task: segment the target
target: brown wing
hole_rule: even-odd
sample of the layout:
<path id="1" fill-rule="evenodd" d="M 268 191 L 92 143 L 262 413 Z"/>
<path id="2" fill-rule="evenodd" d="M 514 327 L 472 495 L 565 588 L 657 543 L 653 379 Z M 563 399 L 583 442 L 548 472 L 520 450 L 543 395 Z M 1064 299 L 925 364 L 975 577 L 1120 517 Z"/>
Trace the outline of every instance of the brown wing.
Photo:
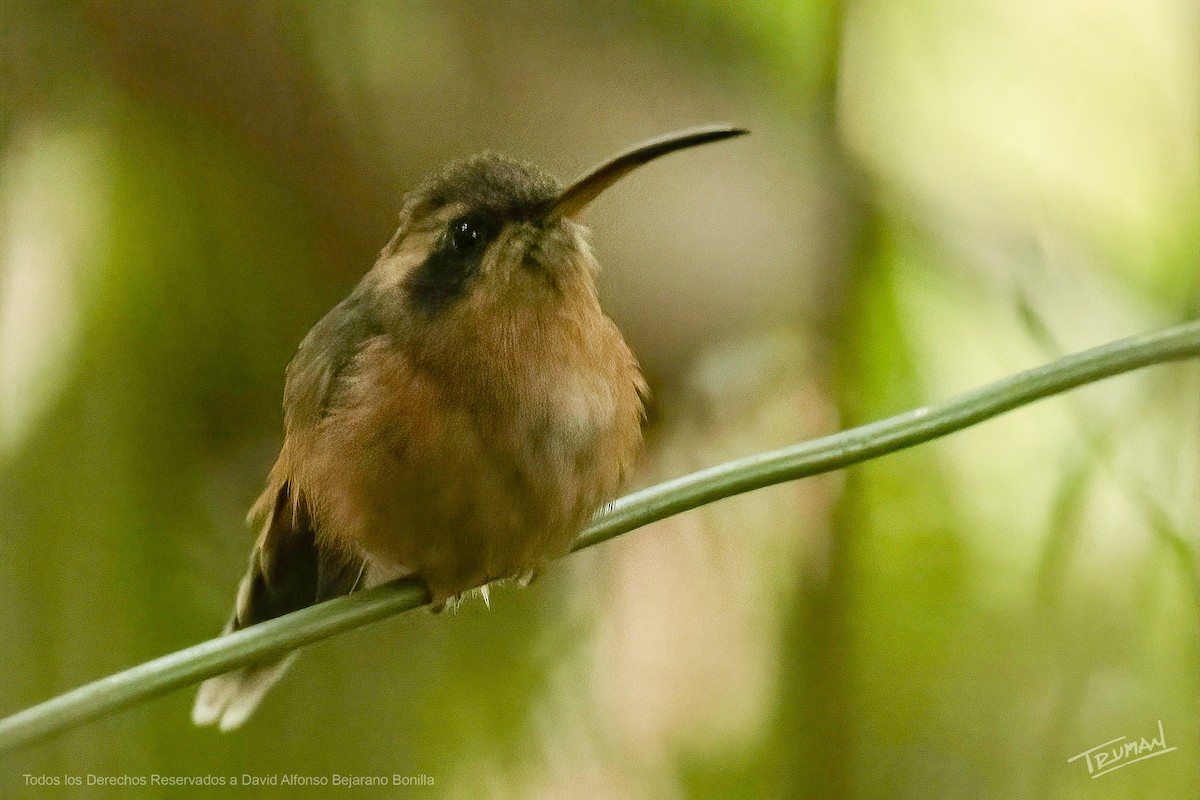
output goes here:
<path id="1" fill-rule="evenodd" d="M 251 554 L 249 568 L 239 587 L 235 608 L 225 630 L 229 633 L 352 591 L 364 577 L 365 565 L 360 556 L 335 549 L 318 536 L 307 502 L 290 483 L 287 444 L 269 480 L 268 488 L 252 510 L 251 519 L 263 519 L 262 531 Z M 289 439 L 319 422 L 335 399 L 339 383 L 363 341 L 379 328 L 368 294 L 361 286 L 324 317 L 306 337 L 289 367 L 285 389 L 285 419 Z M 192 719 L 198 725 L 218 724 L 224 731 L 241 725 L 288 666 L 289 659 L 253 665 L 207 680 L 199 689 Z"/>
<path id="2" fill-rule="evenodd" d="M 261 537 L 251 555 L 250 565 L 239 591 L 235 611 L 230 623 L 233 631 L 352 591 L 364 564 L 360 557 L 340 552 L 319 543 L 305 504 L 292 502 L 287 483 L 279 491 Z"/>

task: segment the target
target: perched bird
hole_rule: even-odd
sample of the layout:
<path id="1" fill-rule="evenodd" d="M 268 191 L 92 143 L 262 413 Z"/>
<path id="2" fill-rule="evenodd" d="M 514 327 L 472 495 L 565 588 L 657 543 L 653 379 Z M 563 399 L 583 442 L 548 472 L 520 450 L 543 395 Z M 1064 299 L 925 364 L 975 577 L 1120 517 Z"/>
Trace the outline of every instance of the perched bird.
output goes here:
<path id="1" fill-rule="evenodd" d="M 624 175 L 669 152 L 746 133 L 730 126 L 711 126 L 666 135 L 635 147 L 600 165 L 564 189 L 547 172 L 490 152 L 450 165 L 405 197 L 398 230 L 356 288 L 308 332 L 287 370 L 284 394 L 285 440 L 250 519 L 262 525 L 226 633 L 362 588 L 402 576 L 419 575 L 437 605 L 501 578 L 529 578 L 566 551 L 590 516 L 613 497 L 640 448 L 645 384 L 636 359 L 598 303 L 595 262 L 578 219 L 587 204 Z M 203 682 L 194 705 L 193 722 L 228 729 L 242 724 L 288 665 L 286 660 L 248 666 Z"/>

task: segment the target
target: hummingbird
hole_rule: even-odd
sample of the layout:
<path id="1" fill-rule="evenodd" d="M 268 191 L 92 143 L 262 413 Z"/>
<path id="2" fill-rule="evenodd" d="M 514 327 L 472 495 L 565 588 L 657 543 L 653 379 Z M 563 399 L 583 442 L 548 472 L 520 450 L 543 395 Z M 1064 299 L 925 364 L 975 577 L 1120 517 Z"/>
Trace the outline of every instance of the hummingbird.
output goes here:
<path id="1" fill-rule="evenodd" d="M 745 134 L 742 128 L 714 124 L 654 138 L 608 159 L 565 187 L 537 166 L 488 151 L 451 164 L 405 195 L 395 234 L 353 291 L 310 329 L 287 368 L 283 400 L 285 437 L 277 459 L 248 518 L 259 530 L 225 633 L 400 577 L 418 576 L 437 609 L 474 590 L 506 578 L 527 582 L 568 550 L 591 515 L 614 498 L 640 451 L 647 386 L 635 356 L 599 302 L 596 279 L 598 268 L 579 216 L 604 190 L 637 168 L 668 153 Z M 295 655 L 251 665 L 206 680 L 197 693 L 193 722 L 229 730 L 244 723 Z"/>

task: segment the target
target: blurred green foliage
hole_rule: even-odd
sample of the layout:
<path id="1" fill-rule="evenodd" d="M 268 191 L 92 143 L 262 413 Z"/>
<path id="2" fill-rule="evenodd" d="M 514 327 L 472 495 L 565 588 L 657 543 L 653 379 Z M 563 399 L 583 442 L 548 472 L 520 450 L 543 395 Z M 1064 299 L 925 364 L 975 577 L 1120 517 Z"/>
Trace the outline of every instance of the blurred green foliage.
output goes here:
<path id="1" fill-rule="evenodd" d="M 0 587 L 0 714 L 15 711 L 79 684 L 213 635 L 223 623 L 252 535 L 241 522 L 280 444 L 282 371 L 305 330 L 347 292 L 389 237 L 403 190 L 441 162 L 487 147 L 527 157 L 565 176 L 646 135 L 721 118 L 753 128 L 745 142 L 657 167 L 607 195 L 591 216 L 605 302 L 647 367 L 656 397 L 643 482 L 910 408 L 1090 344 L 1196 316 L 1200 287 L 1200 11 L 1188 0 L 1062 4 L 976 0 L 967 3 L 515 2 L 16 2 L 0 7 Z M 672 520 L 570 560 L 529 590 L 506 589 L 447 618 L 412 614 L 314 646 L 243 731 L 224 736 L 190 728 L 187 692 L 166 697 L 0 760 L 0 796 L 129 797 L 126 787 L 27 787 L 25 776 L 430 775 L 433 787 L 365 789 L 363 796 L 597 797 L 1184 798 L 1200 792 L 1200 371 L 1184 363 L 1105 383 L 828 480 L 770 489 Z M 1093 780 L 1073 755 L 1119 736 L 1150 736 L 1160 719 L 1174 752 Z M 137 796 L 191 796 L 189 789 L 145 787 Z M 259 787 L 253 796 L 293 796 L 289 787 Z"/>

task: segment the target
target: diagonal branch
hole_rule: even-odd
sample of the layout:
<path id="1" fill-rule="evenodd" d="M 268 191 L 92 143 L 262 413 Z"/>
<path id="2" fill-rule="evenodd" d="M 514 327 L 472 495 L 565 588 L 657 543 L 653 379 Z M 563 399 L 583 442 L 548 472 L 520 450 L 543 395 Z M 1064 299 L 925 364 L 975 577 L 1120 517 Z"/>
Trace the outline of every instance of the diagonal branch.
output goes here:
<path id="1" fill-rule="evenodd" d="M 629 495 L 610 505 L 582 534 L 574 550 L 586 548 L 666 517 L 725 498 L 764 487 L 843 468 L 944 436 L 1032 402 L 1096 381 L 1153 364 L 1200 357 L 1200 320 L 1159 331 L 1116 341 L 1016 374 L 965 394 L 941 406 L 921 408 L 826 437 L 722 464 Z M 429 597 L 420 581 L 405 579 L 346 597 L 335 599 L 178 651 L 90 683 L 0 720 L 0 751 L 25 745 L 151 698 L 258 660 L 279 656 L 291 650 L 426 604 Z"/>

